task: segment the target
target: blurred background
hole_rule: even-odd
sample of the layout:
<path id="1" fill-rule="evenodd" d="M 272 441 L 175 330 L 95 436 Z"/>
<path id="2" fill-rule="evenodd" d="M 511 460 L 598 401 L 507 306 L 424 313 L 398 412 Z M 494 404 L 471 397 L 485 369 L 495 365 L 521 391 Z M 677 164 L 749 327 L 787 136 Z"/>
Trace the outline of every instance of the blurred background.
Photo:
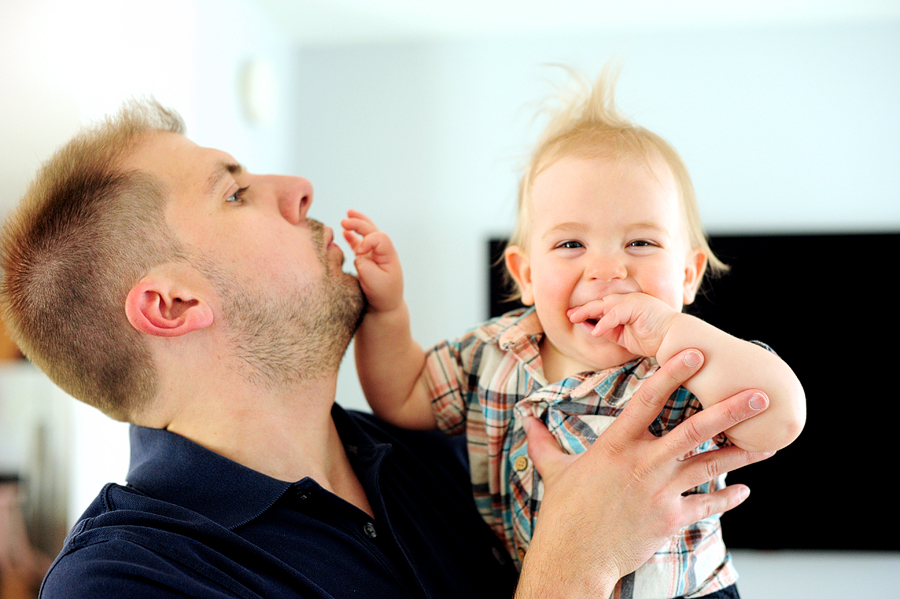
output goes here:
<path id="1" fill-rule="evenodd" d="M 572 66 L 593 78 L 609 60 L 622 67 L 616 97 L 625 114 L 669 140 L 681 152 L 692 175 L 707 229 L 713 234 L 900 233 L 900 3 L 895 0 L 766 0 L 753 3 L 578 0 L 159 0 L 151 4 L 101 0 L 4 0 L 0 7 L 0 212 L 16 203 L 40 163 L 82 125 L 113 111 L 129 96 L 151 95 L 182 113 L 193 141 L 228 151 L 253 171 L 304 175 L 316 186 L 312 216 L 335 228 L 349 207 L 368 213 L 393 238 L 403 261 L 414 333 L 424 346 L 457 334 L 488 317 L 488 240 L 511 232 L 519 170 L 540 127 L 536 106 L 566 77 L 553 63 Z M 0 597 L 33 596 L 33 581 L 57 550 L 66 531 L 106 481 L 123 482 L 128 463 L 127 428 L 65 396 L 5 343 L 0 346 Z M 745 599 L 899 596 L 900 548 L 888 541 L 888 550 L 735 549 Z M 845 452 L 876 465 L 881 476 L 856 482 L 853 470 L 785 492 L 817 511 L 838 538 L 844 526 L 880 527 L 885 518 L 896 524 L 896 513 L 866 514 L 867 495 L 885 495 L 897 462 L 882 453 L 864 454 L 865 442 L 841 434 L 839 416 L 819 456 Z M 833 295 L 808 300 L 865 318 L 857 302 L 876 299 L 882 280 L 857 278 L 850 265 L 827 282 Z M 822 353 L 822 378 L 863 351 L 841 341 L 849 333 L 832 325 L 837 352 Z M 346 407 L 366 409 L 350 358 L 342 369 L 337 400 Z M 896 247 L 863 258 L 883 276 L 896 277 Z M 838 497 L 839 511 L 821 507 L 824 497 Z M 790 527 L 793 508 L 787 509 L 775 527 Z M 786 265 L 802 267 L 804 256 L 784 256 Z M 885 436 L 877 425 L 874 412 L 871 436 Z M 878 400 L 862 397 L 862 411 Z M 809 397 L 811 414 L 819 398 Z"/>

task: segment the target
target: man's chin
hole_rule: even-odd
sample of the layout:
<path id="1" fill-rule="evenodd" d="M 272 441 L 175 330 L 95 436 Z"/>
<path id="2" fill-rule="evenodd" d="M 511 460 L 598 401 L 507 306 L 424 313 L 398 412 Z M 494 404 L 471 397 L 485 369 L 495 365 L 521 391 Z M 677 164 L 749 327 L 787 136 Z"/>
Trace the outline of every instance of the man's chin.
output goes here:
<path id="1" fill-rule="evenodd" d="M 359 327 L 367 310 L 368 304 L 366 297 L 357 278 L 351 275 L 356 284 L 356 287 L 358 291 L 359 307 L 355 324 L 353 328 L 354 334 Z"/>
<path id="2" fill-rule="evenodd" d="M 357 276 L 346 272 L 341 272 L 341 280 L 340 285 L 345 288 L 342 294 L 342 299 L 346 305 L 344 312 L 346 316 L 347 322 L 352 323 L 351 334 L 355 333 L 361 323 L 367 307 L 367 301 Z"/>

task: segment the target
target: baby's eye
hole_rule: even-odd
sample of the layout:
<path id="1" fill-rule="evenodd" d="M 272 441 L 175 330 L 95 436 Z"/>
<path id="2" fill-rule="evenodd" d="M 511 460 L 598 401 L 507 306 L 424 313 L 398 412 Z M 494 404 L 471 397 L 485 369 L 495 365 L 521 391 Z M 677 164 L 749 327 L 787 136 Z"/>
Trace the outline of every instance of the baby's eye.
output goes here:
<path id="1" fill-rule="evenodd" d="M 568 240 L 557 244 L 555 247 L 558 249 L 575 249 L 583 247 L 583 245 L 580 241 Z"/>
<path id="2" fill-rule="evenodd" d="M 629 243 L 627 247 L 652 247 L 658 245 L 652 241 L 648 240 L 634 240 Z"/>

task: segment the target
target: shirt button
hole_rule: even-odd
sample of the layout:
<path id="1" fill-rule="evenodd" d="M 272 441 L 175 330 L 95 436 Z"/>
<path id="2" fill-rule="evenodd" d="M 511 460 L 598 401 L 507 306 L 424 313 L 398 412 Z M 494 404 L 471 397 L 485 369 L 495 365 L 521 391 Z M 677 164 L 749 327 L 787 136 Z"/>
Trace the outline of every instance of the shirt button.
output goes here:
<path id="1" fill-rule="evenodd" d="M 366 522 L 363 528 L 364 533 L 371 539 L 375 539 L 377 537 L 377 533 L 374 524 L 371 522 Z"/>
<path id="2" fill-rule="evenodd" d="M 522 471 L 526 469 L 529 465 L 529 461 L 527 457 L 523 456 L 520 456 L 515 459 L 514 463 L 514 467 L 516 471 Z"/>

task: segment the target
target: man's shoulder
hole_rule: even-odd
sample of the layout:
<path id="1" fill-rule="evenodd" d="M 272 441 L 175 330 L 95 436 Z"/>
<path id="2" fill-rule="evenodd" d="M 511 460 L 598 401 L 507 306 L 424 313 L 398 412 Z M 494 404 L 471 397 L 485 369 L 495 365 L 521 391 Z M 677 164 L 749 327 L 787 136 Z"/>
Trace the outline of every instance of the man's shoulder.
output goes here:
<path id="1" fill-rule="evenodd" d="M 172 585 L 164 589 L 161 580 L 172 579 L 170 570 L 177 564 L 143 543 L 140 538 L 131 538 L 128 531 L 123 528 L 102 537 L 96 534 L 79 535 L 70 539 L 52 565 L 43 582 L 40 597 L 44 599 L 55 599 L 73 597 L 93 597 L 98 599 L 121 597 L 124 592 L 137 597 L 174 597 L 183 592 L 180 585 Z M 178 577 L 179 584 L 184 577 Z"/>
<path id="2" fill-rule="evenodd" d="M 121 589 L 120 581 L 132 578 L 138 569 L 155 567 L 157 558 L 147 538 L 146 523 L 147 513 L 142 510 L 130 509 L 140 502 L 140 494 L 131 489 L 112 483 L 105 486 L 77 522 L 67 537 L 60 553 L 52 565 L 43 582 L 41 593 L 42 598 L 79 597 L 87 596 L 103 598 L 118 595 Z"/>
<path id="3" fill-rule="evenodd" d="M 147 532 L 148 525 L 157 522 L 166 522 L 173 533 L 183 529 L 191 530 L 210 525 L 210 521 L 196 512 L 172 503 L 155 499 L 145 494 L 136 488 L 109 482 L 86 509 L 68 536 L 66 542 L 79 542 L 84 545 L 86 540 L 111 535 L 120 535 L 122 529 Z"/>
<path id="4" fill-rule="evenodd" d="M 207 584 L 191 589 L 192 582 L 203 578 L 197 565 L 212 557 L 203 555 L 213 544 L 195 542 L 200 534 L 214 539 L 216 525 L 195 512 L 153 499 L 130 487 L 111 483 L 106 485 L 77 522 L 67 537 L 62 549 L 45 578 L 41 592 L 41 598 L 80 597 L 121 597 L 124 590 L 133 595 L 142 597 L 211 596 L 200 592 Z"/>

